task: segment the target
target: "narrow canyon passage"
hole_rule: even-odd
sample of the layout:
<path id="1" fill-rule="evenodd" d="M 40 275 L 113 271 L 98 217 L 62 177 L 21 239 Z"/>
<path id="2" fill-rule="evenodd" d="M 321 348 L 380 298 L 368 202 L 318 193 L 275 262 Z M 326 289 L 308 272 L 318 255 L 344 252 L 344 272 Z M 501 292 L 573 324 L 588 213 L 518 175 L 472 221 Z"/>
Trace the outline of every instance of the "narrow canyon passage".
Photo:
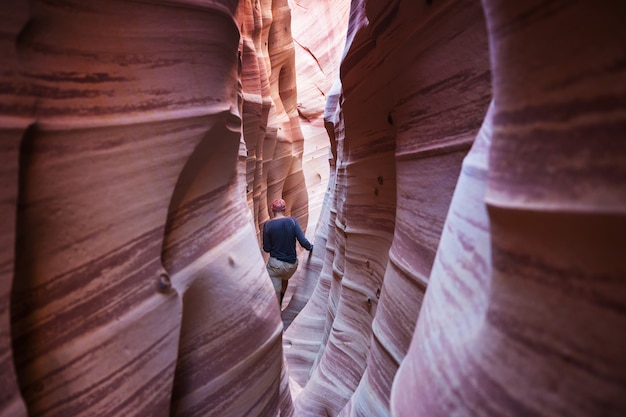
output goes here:
<path id="1" fill-rule="evenodd" d="M 389 0 L 63 0 L 17 0 L 0 9 L 0 208 L 0 417 L 41 416 L 281 416 L 285 417 L 620 416 L 626 415 L 626 262 L 623 243 L 626 225 L 626 3 L 617 1 Z M 265 265 L 269 256 L 260 249 L 262 225 L 271 218 L 270 203 L 281 196 L 315 247 L 312 254 L 299 250 L 299 265 L 280 310 Z"/>

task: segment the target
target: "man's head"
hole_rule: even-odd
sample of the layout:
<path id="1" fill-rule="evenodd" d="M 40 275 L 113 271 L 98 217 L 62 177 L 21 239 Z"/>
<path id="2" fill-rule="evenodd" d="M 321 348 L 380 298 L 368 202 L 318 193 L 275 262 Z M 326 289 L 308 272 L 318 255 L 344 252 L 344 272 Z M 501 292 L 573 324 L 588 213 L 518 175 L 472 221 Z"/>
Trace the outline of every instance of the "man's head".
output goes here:
<path id="1" fill-rule="evenodd" d="M 281 212 L 285 212 L 286 208 L 286 202 L 282 199 L 274 199 L 272 203 L 272 211 L 275 213 Z"/>

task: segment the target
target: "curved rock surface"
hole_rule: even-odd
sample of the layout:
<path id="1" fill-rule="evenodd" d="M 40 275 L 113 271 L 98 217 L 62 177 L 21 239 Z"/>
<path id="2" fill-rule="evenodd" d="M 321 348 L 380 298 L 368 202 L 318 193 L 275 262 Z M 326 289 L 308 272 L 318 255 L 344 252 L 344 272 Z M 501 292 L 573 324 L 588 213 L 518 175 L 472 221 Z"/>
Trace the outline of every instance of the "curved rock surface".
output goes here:
<path id="1" fill-rule="evenodd" d="M 28 118 L 29 110 L 33 103 L 33 98 L 11 94 L 11 90 L 16 91 L 22 88 L 23 84 L 15 48 L 15 42 L 22 28 L 28 20 L 28 6 L 24 1 L 9 8 L 3 7 L 0 11 L 0 52 L 3 59 L 0 65 L 0 84 L 5 95 L 10 95 L 11 101 L 0 98 L 0 257 L 0 393 L 0 416 L 22 417 L 27 415 L 26 407 L 19 389 L 12 350 L 10 306 L 11 294 L 14 278 L 16 218 L 19 185 L 20 141 L 30 122 Z"/>
<path id="2" fill-rule="evenodd" d="M 338 144 L 337 163 L 335 252 L 328 304 L 331 320 L 326 323 L 327 337 L 314 360 L 310 378 L 295 403 L 298 415 L 340 415 L 384 415 L 389 413 L 389 396 L 395 371 L 407 352 L 461 163 L 478 130 L 490 99 L 490 73 L 486 31 L 480 5 L 473 2 L 446 3 L 437 8 L 406 1 L 384 7 L 373 2 L 353 2 L 350 24 L 350 41 L 341 68 L 343 103 L 340 109 L 341 124 L 335 134 Z M 285 334 L 291 350 L 308 350 L 311 329 L 298 321 L 312 320 L 303 314 Z M 423 193 L 437 188 L 436 195 Z"/>
<path id="3" fill-rule="evenodd" d="M 282 326 L 258 244 L 259 224 L 268 218 L 267 200 L 284 193 L 292 212 L 307 226 L 307 198 L 301 166 L 302 142 L 295 103 L 294 54 L 289 33 L 289 10 L 285 1 L 45 2 L 15 2 L 3 12 L 3 49 L 10 59 L 2 63 L 3 98 L 2 105 L 3 208 L 1 297 L 2 393 L 0 415 L 95 415 L 258 415 L 291 414 L 293 409 L 282 354 Z"/>
<path id="4" fill-rule="evenodd" d="M 394 382 L 391 414 L 399 416 L 499 415 L 504 416 L 540 415 L 551 416 L 623 415 L 626 410 L 625 394 L 626 362 L 622 354 L 626 348 L 624 308 L 626 304 L 626 268 L 619 242 L 626 231 L 626 188 L 626 144 L 622 138 L 626 122 L 625 31 L 619 22 L 626 16 L 626 8 L 619 3 L 514 3 L 486 0 L 484 4 L 488 24 L 492 62 L 494 98 L 493 119 L 486 120 L 485 132 L 493 131 L 486 175 L 474 168 L 476 160 L 466 160 L 465 176 L 460 183 L 439 250 L 411 348 Z M 480 167 L 484 167 L 488 159 L 481 155 Z"/>
<path id="5" fill-rule="evenodd" d="M 340 0 L 289 0 L 17 1 L 0 10 L 0 171 L 0 416 L 374 416 L 621 416 L 626 414 L 626 280 L 622 240 L 626 232 L 626 31 L 626 6 L 619 2 Z M 281 317 L 258 243 L 262 224 L 269 219 L 268 202 L 281 195 L 315 244 L 311 258 L 302 257 Z"/>

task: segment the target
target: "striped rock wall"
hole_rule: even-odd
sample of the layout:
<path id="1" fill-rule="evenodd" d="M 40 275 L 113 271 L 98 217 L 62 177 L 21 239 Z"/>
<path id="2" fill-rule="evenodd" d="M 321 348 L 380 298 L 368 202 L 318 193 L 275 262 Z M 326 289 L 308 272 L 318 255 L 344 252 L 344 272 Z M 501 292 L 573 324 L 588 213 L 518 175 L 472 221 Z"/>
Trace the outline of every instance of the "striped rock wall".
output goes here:
<path id="1" fill-rule="evenodd" d="M 484 140 L 476 157 L 467 157 L 430 278 L 430 284 L 409 351 L 393 384 L 391 409 L 394 416 L 531 416 L 617 416 L 626 414 L 626 332 L 626 265 L 622 244 L 626 226 L 626 141 L 626 79 L 625 6 L 619 2 L 512 2 L 485 0 L 483 4 L 487 21 L 493 73 L 494 107 L 484 126 L 484 136 L 491 136 L 489 150 Z"/>
<path id="2" fill-rule="evenodd" d="M 127 416 L 291 415 L 293 409 L 282 352 L 282 324 L 258 244 L 259 225 L 268 218 L 267 201 L 282 194 L 305 228 L 307 224 L 307 197 L 301 165 L 303 141 L 297 116 L 293 50 L 289 29 L 289 9 L 286 1 L 162 1 L 153 2 L 133 1 L 19 1 L 1 9 L 1 116 L 2 196 L 0 302 L 0 416 L 122 415 Z"/>
<path id="3" fill-rule="evenodd" d="M 348 15 L 350 3 L 346 0 L 300 0 L 290 2 L 294 43 L 298 94 L 297 109 L 303 134 L 305 138 L 302 162 L 309 198 L 309 213 L 308 238 L 317 248 L 311 256 L 303 259 L 299 269 L 291 280 L 286 296 L 285 307 L 282 314 L 284 324 L 287 328 L 309 300 L 319 278 L 328 244 L 327 239 L 328 216 L 332 195 L 328 190 L 334 188 L 334 170 L 329 169 L 329 163 L 334 164 L 329 146 L 329 137 L 324 121 L 324 112 L 327 96 L 330 94 L 338 73 L 341 55 L 345 42 Z M 324 22 L 324 31 L 320 30 L 320 22 Z"/>
<path id="4" fill-rule="evenodd" d="M 626 263 L 622 257 L 626 202 L 625 77 L 624 7 L 620 2 L 458 1 L 353 1 L 346 50 L 341 66 L 341 92 L 329 98 L 326 117 L 336 149 L 336 183 L 328 212 L 328 251 L 313 297 L 287 330 L 284 345 L 293 380 L 297 381 L 296 414 L 306 416 L 502 416 L 622 415 L 626 412 L 624 306 L 626 299 Z M 395 164 L 395 177 L 384 172 Z"/>
<path id="5" fill-rule="evenodd" d="M 286 333 L 287 357 L 293 357 L 299 383 L 305 386 L 296 400 L 297 415 L 388 415 L 391 386 L 396 370 L 407 352 L 462 161 L 470 147 L 484 117 L 491 96 L 487 33 L 480 5 L 473 2 L 438 3 L 438 7 L 399 1 L 391 3 L 353 1 L 347 47 L 341 68 L 343 103 L 335 109 L 329 109 L 328 119 L 336 124 L 337 150 L 334 224 L 329 228 L 334 240 L 334 254 L 326 258 L 329 278 L 317 295 L 325 298 L 315 317 L 305 308 Z M 319 349 L 311 349 L 311 324 L 322 322 Z M 298 349 L 309 353 L 296 355 Z"/>

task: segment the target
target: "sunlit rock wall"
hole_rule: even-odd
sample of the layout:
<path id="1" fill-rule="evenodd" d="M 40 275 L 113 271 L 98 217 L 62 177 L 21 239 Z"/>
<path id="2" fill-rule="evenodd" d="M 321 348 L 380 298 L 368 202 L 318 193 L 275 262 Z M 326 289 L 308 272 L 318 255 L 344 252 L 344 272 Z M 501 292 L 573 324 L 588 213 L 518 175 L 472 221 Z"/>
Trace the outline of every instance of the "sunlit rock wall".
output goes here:
<path id="1" fill-rule="evenodd" d="M 626 410 L 625 332 L 626 270 L 621 239 L 626 227 L 626 145 L 624 141 L 626 85 L 624 27 L 626 8 L 618 2 L 575 2 L 425 1 L 352 1 L 347 49 L 341 65 L 341 97 L 329 96 L 326 118 L 336 150 L 336 176 L 328 216 L 328 253 L 311 299 L 286 332 L 284 344 L 291 376 L 298 388 L 295 401 L 296 415 L 368 416 L 623 415 Z"/>
<path id="2" fill-rule="evenodd" d="M 323 115 L 327 97 L 338 73 L 341 55 L 345 45 L 347 21 L 350 4 L 350 0 L 291 0 L 289 4 L 291 8 L 292 30 L 295 51 L 296 75 L 298 92 L 297 109 L 304 138 L 304 147 L 303 164 L 307 187 L 309 191 L 309 208 L 310 220 L 317 223 L 325 195 L 330 173 L 329 166 L 329 139 L 324 123 Z"/>
<path id="3" fill-rule="evenodd" d="M 248 202 L 252 206 L 258 233 L 262 224 L 269 219 L 268 207 L 273 199 L 283 197 L 287 203 L 287 213 L 298 218 L 305 231 L 309 221 L 308 208 L 308 194 L 302 167 L 304 143 L 297 107 L 297 94 L 295 70 L 295 52 L 291 32 L 291 15 L 287 0 L 271 0 L 251 1 L 239 1 L 238 21 L 240 19 L 241 43 L 241 83 L 243 90 L 242 108 L 244 137 L 247 149 L 246 177 Z"/>
<path id="4" fill-rule="evenodd" d="M 296 107 L 295 68 L 287 1 L 164 1 L 14 2 L 1 9 L 1 118 L 2 196 L 0 302 L 0 416 L 60 415 L 191 416 L 291 415 L 293 410 L 282 353 L 282 324 L 258 244 L 259 225 L 268 218 L 267 200 L 283 194 L 305 228 L 308 220 L 307 197 L 301 165 L 303 143 Z"/>

